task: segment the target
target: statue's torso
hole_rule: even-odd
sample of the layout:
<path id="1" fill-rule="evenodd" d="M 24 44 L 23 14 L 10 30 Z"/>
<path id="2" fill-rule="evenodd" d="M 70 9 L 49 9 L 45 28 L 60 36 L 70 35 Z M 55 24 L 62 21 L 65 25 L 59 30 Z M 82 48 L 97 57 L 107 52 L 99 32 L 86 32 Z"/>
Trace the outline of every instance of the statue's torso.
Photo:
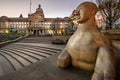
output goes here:
<path id="1" fill-rule="evenodd" d="M 98 48 L 93 38 L 91 33 L 89 32 L 78 32 L 80 33 L 76 32 L 73 36 L 72 35 L 68 42 L 67 46 L 67 50 L 70 55 L 72 59 L 72 64 L 73 66 L 82 68 L 86 70 L 90 70 L 90 71 L 94 69 L 94 67 L 97 55 Z"/>

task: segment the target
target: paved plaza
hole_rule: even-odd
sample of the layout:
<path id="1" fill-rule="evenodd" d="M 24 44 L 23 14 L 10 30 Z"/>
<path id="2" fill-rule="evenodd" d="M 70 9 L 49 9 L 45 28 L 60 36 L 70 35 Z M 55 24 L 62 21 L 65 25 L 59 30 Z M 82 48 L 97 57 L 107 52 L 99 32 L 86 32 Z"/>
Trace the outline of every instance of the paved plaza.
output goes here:
<path id="1" fill-rule="evenodd" d="M 51 40 L 51 36 L 48 40 L 47 38 L 49 37 L 29 37 L 20 41 L 13 43 L 10 44 L 5 46 L 0 49 L 0 71 L 1 75 L 0 80 L 90 80 L 92 73 L 81 70 L 75 69 L 72 67 L 69 68 L 64 70 L 57 67 L 56 63 L 57 57 L 58 56 L 60 51 L 66 46 L 64 45 L 52 45 L 51 42 L 52 38 Z M 116 80 L 120 80 L 120 68 L 119 70 L 120 64 L 120 43 L 114 42 L 113 41 L 114 46 L 114 50 L 116 54 L 117 60 L 117 64 L 116 69 L 117 67 L 117 73 L 116 71 L 117 76 Z M 39 41 L 41 40 L 45 40 L 43 41 Z M 38 38 L 39 40 L 37 40 Z"/>
<path id="2" fill-rule="evenodd" d="M 0 50 L 0 76 L 1 76 L 8 73 L 13 72 L 17 70 L 19 70 L 25 67 L 37 62 L 47 58 L 55 54 L 58 54 L 64 47 L 64 45 L 53 45 L 51 44 L 52 38 L 50 37 L 28 37 L 18 42 L 9 44 L 4 47 L 3 46 Z"/>

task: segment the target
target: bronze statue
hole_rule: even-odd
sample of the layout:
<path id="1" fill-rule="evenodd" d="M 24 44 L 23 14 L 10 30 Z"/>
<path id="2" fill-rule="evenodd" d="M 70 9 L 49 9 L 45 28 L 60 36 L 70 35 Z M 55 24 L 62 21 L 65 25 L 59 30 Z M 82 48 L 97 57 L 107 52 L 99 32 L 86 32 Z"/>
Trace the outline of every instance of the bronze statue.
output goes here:
<path id="1" fill-rule="evenodd" d="M 85 2 L 81 4 L 77 7 L 77 8 L 73 17 L 72 15 L 73 22 L 76 24 L 78 24 L 78 27 L 76 31 L 70 38 L 65 48 L 58 57 L 57 64 L 60 68 L 66 68 L 70 66 L 71 65 L 77 68 L 79 68 L 88 71 L 92 71 L 93 73 L 92 79 L 90 80 L 115 80 L 115 56 L 110 44 L 108 40 L 104 38 L 98 30 L 97 31 L 95 20 L 95 14 L 96 14 L 98 9 L 96 5 L 94 3 L 90 2 Z"/>

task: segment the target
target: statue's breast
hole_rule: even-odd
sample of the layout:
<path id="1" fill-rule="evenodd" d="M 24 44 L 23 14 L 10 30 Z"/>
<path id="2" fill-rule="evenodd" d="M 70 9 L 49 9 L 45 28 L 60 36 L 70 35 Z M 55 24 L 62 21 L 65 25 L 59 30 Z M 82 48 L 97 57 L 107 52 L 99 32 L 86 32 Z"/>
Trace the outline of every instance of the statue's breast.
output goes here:
<path id="1" fill-rule="evenodd" d="M 94 41 L 92 34 L 89 32 L 83 32 L 85 33 L 81 32 L 79 33 L 75 33 L 77 34 L 72 35 L 68 42 L 67 46 L 72 47 L 77 47 L 85 45 L 89 45 L 95 42 Z"/>
<path id="2" fill-rule="evenodd" d="M 68 42 L 67 46 L 67 50 L 72 57 L 72 58 L 77 59 L 83 60 L 83 62 L 85 58 L 85 62 L 86 61 L 90 62 L 88 61 L 92 62 L 95 61 L 97 53 L 97 48 L 96 44 L 93 39 L 92 34 L 91 34 L 88 32 L 84 33 L 85 34 L 82 33 L 78 35 L 75 35 L 71 36 L 71 37 Z"/>

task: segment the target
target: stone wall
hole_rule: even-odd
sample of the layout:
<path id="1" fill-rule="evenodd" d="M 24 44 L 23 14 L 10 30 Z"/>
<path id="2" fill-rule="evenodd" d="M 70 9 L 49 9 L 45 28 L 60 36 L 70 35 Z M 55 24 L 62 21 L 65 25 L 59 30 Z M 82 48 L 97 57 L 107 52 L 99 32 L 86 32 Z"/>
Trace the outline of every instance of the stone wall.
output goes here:
<path id="1" fill-rule="evenodd" d="M 108 39 L 113 40 L 120 40 L 120 34 L 105 34 L 106 37 L 108 37 Z"/>

